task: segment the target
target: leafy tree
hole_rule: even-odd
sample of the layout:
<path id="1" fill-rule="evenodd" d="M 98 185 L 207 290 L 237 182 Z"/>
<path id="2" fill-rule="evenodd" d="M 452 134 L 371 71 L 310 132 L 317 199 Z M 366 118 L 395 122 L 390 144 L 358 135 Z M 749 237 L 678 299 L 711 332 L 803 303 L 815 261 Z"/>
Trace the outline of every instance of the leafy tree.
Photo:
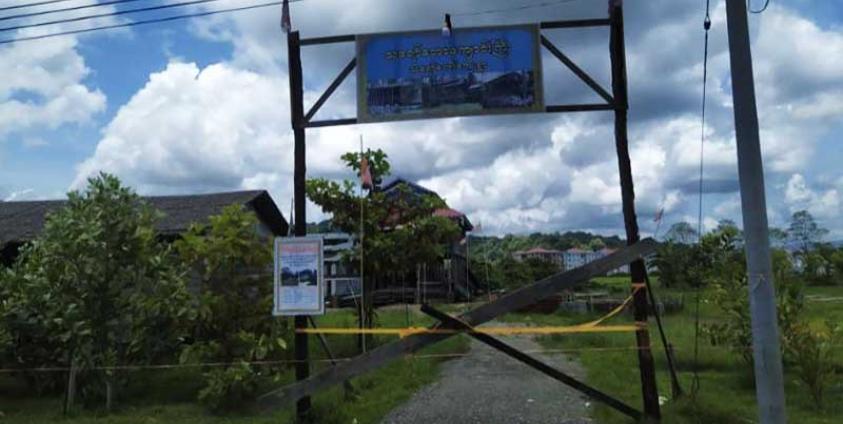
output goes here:
<path id="1" fill-rule="evenodd" d="M 793 213 L 787 233 L 791 241 L 797 244 L 802 252 L 807 252 L 827 234 L 828 230 L 820 227 L 816 222 L 811 214 L 805 210 Z"/>
<path id="2" fill-rule="evenodd" d="M 834 280 L 838 285 L 843 284 L 843 249 L 838 248 L 830 254 L 830 264 L 832 271 Z"/>
<path id="3" fill-rule="evenodd" d="M 32 243 L 24 247 L 18 260 L 4 278 L 0 316 L 13 342 L 11 353 L 14 363 L 25 368 L 42 367 L 74 367 L 79 370 L 80 395 L 87 400 L 102 397 L 104 388 L 109 407 L 115 378 L 120 376 L 114 371 L 100 371 L 98 367 L 147 364 L 174 354 L 177 348 L 180 324 L 187 315 L 188 294 L 185 288 L 182 269 L 174 259 L 169 247 L 157 241 L 153 225 L 157 217 L 156 213 L 128 188 L 122 186 L 116 177 L 101 174 L 89 180 L 85 192 L 69 192 L 67 206 L 47 216 L 43 231 Z M 39 388 L 56 387 L 62 376 L 41 374 L 32 378 Z"/>
<path id="4" fill-rule="evenodd" d="M 743 246 L 743 233 L 742 231 L 733 220 L 727 219 L 722 219 L 718 221 L 718 224 L 713 233 L 718 234 L 724 234 L 728 236 L 731 242 L 734 246 L 739 248 Z"/>
<path id="5" fill-rule="evenodd" d="M 775 248 L 784 248 L 788 240 L 788 235 L 787 231 L 780 228 L 770 227 L 768 231 L 771 246 Z"/>
<path id="6" fill-rule="evenodd" d="M 493 266 L 495 278 L 496 276 L 495 286 L 499 288 L 510 290 L 529 283 L 531 277 L 528 269 L 524 263 L 516 260 L 511 257 L 504 257 Z"/>
<path id="7" fill-rule="evenodd" d="M 840 279 L 841 275 L 838 270 L 840 266 L 840 251 L 829 244 L 823 243 L 817 243 L 812 250 L 796 252 L 801 262 L 803 276 L 809 283 L 819 285 L 829 285 Z"/>
<path id="8" fill-rule="evenodd" d="M 837 381 L 835 361 L 835 349 L 843 337 L 843 332 L 839 324 L 830 320 L 825 322 L 823 327 L 816 328 L 805 322 L 797 323 L 792 332 L 792 342 L 785 345 L 785 352 L 792 360 L 798 378 L 807 388 L 817 409 L 822 409 L 824 405 L 825 395 L 828 389 Z"/>
<path id="9" fill-rule="evenodd" d="M 792 214 L 790 225 L 787 232 L 789 240 L 799 248 L 795 255 L 805 279 L 812 284 L 829 284 L 833 278 L 833 266 L 831 262 L 833 251 L 832 247 L 821 243 L 822 238 L 829 232 L 817 224 L 813 217 L 808 211 L 803 210 Z"/>
<path id="10" fill-rule="evenodd" d="M 505 257 L 492 266 L 494 278 L 493 283 L 495 287 L 511 290 L 515 289 L 542 279 L 559 272 L 559 266 L 555 263 L 538 258 L 528 258 L 523 261 L 518 261 L 511 257 Z"/>
<path id="11" fill-rule="evenodd" d="M 706 234 L 701 238 L 699 243 L 691 245 L 676 241 L 669 241 L 663 244 L 658 248 L 654 262 L 660 276 L 660 282 L 667 287 L 692 287 L 703 286 L 726 270 L 741 266 L 743 259 L 743 255 L 739 247 L 742 243 L 741 232 L 731 221 L 725 220 L 720 222 L 716 229 Z M 683 233 L 687 229 L 683 224 L 677 233 Z"/>
<path id="12" fill-rule="evenodd" d="M 375 286 L 375 280 L 403 274 L 413 274 L 417 264 L 432 264 L 439 261 L 447 252 L 447 246 L 458 239 L 460 232 L 458 226 L 450 219 L 433 215 L 435 209 L 445 207 L 445 203 L 436 196 L 416 196 L 404 183 L 389 195 L 376 189 L 364 195 L 359 194 L 357 188 L 358 182 L 353 180 L 335 181 L 322 178 L 307 180 L 307 196 L 325 212 L 331 214 L 333 226 L 341 231 L 352 234 L 360 234 L 362 224 L 363 239 L 344 259 L 358 265 L 362 251 L 364 255 L 364 310 L 367 324 L 372 325 L 373 313 L 371 294 Z M 376 187 L 382 179 L 390 173 L 390 167 L 386 153 L 380 150 L 368 150 L 364 153 L 357 152 L 344 154 L 341 158 L 348 168 L 359 172 L 361 159 L 365 155 L 369 163 Z"/>
<path id="13" fill-rule="evenodd" d="M 600 238 L 599 237 L 595 237 L 590 240 L 587 246 L 588 249 L 594 251 L 602 249 L 606 247 L 606 245 L 604 241 Z"/>
<path id="14" fill-rule="evenodd" d="M 555 263 L 545 260 L 537 258 L 528 258 L 525 262 L 528 268 L 529 274 L 528 284 L 535 282 L 560 272 L 560 267 Z"/>
<path id="15" fill-rule="evenodd" d="M 686 287 L 693 286 L 694 282 L 690 271 L 694 265 L 694 260 L 697 247 L 669 241 L 660 245 L 657 250 L 653 263 L 659 275 L 659 281 L 661 285 L 668 288 L 675 287 Z"/>
<path id="16" fill-rule="evenodd" d="M 723 319 L 718 322 L 708 324 L 703 327 L 703 331 L 709 336 L 711 344 L 726 346 L 741 357 L 747 365 L 752 365 L 752 335 L 745 261 L 742 255 L 727 244 L 720 244 L 720 248 L 725 250 L 721 252 L 710 275 L 712 290 L 709 295 L 711 300 L 722 312 Z M 794 341 L 794 334 L 799 323 L 804 303 L 802 295 L 803 286 L 796 277 L 788 253 L 782 250 L 772 250 L 773 277 L 776 288 L 777 316 L 782 345 L 787 353 L 788 348 Z"/>
<path id="17" fill-rule="evenodd" d="M 271 242 L 260 238 L 255 229 L 258 223 L 255 216 L 239 205 L 232 205 L 225 208 L 220 215 L 211 217 L 208 225 L 194 224 L 176 244 L 179 255 L 193 272 L 192 290 L 196 292 L 195 315 L 192 325 L 192 343 L 183 350 L 180 360 L 184 363 L 223 363 L 228 365 L 205 369 L 206 386 L 199 392 L 199 400 L 215 412 L 242 407 L 256 396 L 261 381 L 278 376 L 281 368 L 249 364 L 250 362 L 282 359 L 289 332 L 286 322 L 275 319 L 271 316 L 273 297 L 271 280 L 272 258 Z"/>
<path id="18" fill-rule="evenodd" d="M 682 244 L 692 244 L 696 239 L 698 234 L 691 224 L 684 222 L 677 222 L 672 225 L 665 235 L 666 240 Z"/>
<path id="19" fill-rule="evenodd" d="M 528 236 L 510 234 L 502 237 L 490 236 L 471 236 L 471 254 L 473 258 L 487 258 L 491 261 L 499 261 L 519 250 L 527 250 L 534 247 L 542 247 L 557 250 L 566 250 L 573 247 L 588 246 L 593 243 L 595 247 L 619 248 L 626 244 L 617 236 L 602 236 L 580 231 L 576 232 L 556 233 L 535 233 Z"/>

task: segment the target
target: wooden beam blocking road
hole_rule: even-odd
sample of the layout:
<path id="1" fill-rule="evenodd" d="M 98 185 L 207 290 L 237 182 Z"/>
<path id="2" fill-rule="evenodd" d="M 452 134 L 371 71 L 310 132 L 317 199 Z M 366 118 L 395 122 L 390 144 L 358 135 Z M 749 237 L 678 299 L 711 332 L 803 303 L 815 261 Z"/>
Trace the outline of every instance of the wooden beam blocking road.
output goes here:
<path id="1" fill-rule="evenodd" d="M 574 269 L 559 273 L 514 291 L 491 302 L 482 305 L 459 316 L 460 320 L 471 326 L 482 324 L 499 316 L 533 304 L 562 290 L 572 288 L 587 282 L 592 278 L 606 274 L 610 271 L 640 259 L 654 252 L 658 244 L 654 240 L 649 238 L 620 249 L 612 254 Z M 274 410 L 300 398 L 305 397 L 359 375 L 372 371 L 394 360 L 452 336 L 454 334 L 417 334 L 381 346 L 349 361 L 338 364 L 305 379 L 265 394 L 258 399 L 258 406 L 264 410 Z M 455 328 L 450 325 L 444 324 L 432 328 Z"/>
<path id="2" fill-rule="evenodd" d="M 603 403 L 636 420 L 643 418 L 643 413 L 621 401 L 605 393 L 582 382 L 502 341 L 482 332 L 476 331 L 474 327 L 456 318 L 437 310 L 430 305 L 424 304 L 420 310 L 425 313 L 445 324 L 451 325 L 466 331 L 468 335 L 543 373 L 585 394 L 595 400 Z"/>

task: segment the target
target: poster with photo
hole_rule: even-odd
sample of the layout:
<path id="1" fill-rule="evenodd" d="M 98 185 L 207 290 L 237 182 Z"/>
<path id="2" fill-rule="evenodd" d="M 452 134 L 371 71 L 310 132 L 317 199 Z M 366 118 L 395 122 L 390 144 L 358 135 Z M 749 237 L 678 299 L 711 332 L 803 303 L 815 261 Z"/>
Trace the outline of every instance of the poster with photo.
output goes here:
<path id="1" fill-rule="evenodd" d="M 280 237 L 275 239 L 274 250 L 274 304 L 273 315 L 278 316 L 303 315 L 324 315 L 324 290 L 322 237 Z"/>

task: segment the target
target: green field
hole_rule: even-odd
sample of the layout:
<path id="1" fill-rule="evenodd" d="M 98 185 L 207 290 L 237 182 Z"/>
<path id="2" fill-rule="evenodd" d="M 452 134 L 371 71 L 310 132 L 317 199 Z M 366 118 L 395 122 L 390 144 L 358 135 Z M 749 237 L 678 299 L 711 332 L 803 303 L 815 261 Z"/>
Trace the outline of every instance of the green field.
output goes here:
<path id="1" fill-rule="evenodd" d="M 62 415 L 62 399 L 60 395 L 38 396 L 28 392 L 24 383 L 8 374 L 0 374 L 0 422 L 19 424 L 58 422 L 70 424 L 177 423 L 228 423 L 232 424 L 293 423 L 293 410 L 290 405 L 272 414 L 248 413 L 225 416 L 211 415 L 195 402 L 196 394 L 202 384 L 200 372 L 194 369 L 132 371 L 128 387 L 119 389 L 115 412 L 108 414 L 98 408 L 78 408 L 69 418 Z M 420 387 L 437 379 L 440 364 L 445 358 L 430 358 L 408 357 L 391 363 L 375 372 L 353 379 L 352 383 L 358 394 L 348 400 L 341 385 L 320 393 L 314 397 L 312 423 L 375 423 L 391 409 L 405 401 Z M 469 348 L 467 339 L 459 335 L 421 351 L 417 355 L 465 352 Z M 330 312 L 325 316 L 317 318 L 318 325 L 324 327 L 356 327 L 356 317 L 347 310 Z M 356 352 L 355 336 L 338 336 L 327 336 L 331 348 L 338 357 L 353 357 Z M 394 308 L 378 314 L 379 327 L 404 327 L 409 322 L 403 308 Z M 326 355 L 315 337 L 310 337 L 311 358 L 326 359 Z M 425 325 L 431 323 L 430 319 L 411 311 L 409 320 L 412 325 Z M 397 338 L 388 336 L 377 336 L 375 343 L 380 344 Z M 330 366 L 326 361 L 321 361 L 314 367 L 318 369 Z M 288 381 L 292 381 L 293 375 L 291 369 L 286 376 Z"/>
<path id="2" fill-rule="evenodd" d="M 688 395 L 693 381 L 694 313 L 694 291 L 688 291 L 655 289 L 657 296 L 684 296 L 685 308 L 683 312 L 664 317 L 665 330 L 669 340 L 675 347 L 681 384 L 686 394 L 678 399 L 670 399 L 670 385 L 664 351 L 661 347 L 656 327 L 651 318 L 651 336 L 656 362 L 660 395 L 667 397 L 663 407 L 664 423 L 745 423 L 758 422 L 752 372 L 734 353 L 719 347 L 712 346 L 701 336 L 698 367 L 699 377 L 699 390 L 695 400 Z M 589 334 L 546 336 L 538 340 L 547 349 L 570 350 L 586 369 L 588 382 L 599 389 L 616 396 L 636 407 L 642 407 L 636 354 L 634 350 L 634 337 L 630 334 L 593 333 Z M 843 415 L 843 346 L 836 346 L 835 360 L 838 376 L 826 395 L 825 410 L 818 411 L 796 376 L 786 368 L 786 392 L 789 423 L 838 423 Z M 814 322 L 821 322 L 827 319 L 843 323 L 843 301 L 831 302 L 809 301 L 805 305 L 805 315 Z M 590 317 L 570 314 L 544 315 L 532 314 L 526 315 L 514 314 L 507 316 L 507 320 L 533 323 L 537 325 L 567 325 L 586 321 Z M 601 423 L 625 423 L 631 420 L 611 409 L 597 404 L 593 410 L 593 416 Z M 628 292 L 629 277 L 609 277 L 595 280 L 596 285 L 603 290 Z M 699 307 L 702 322 L 713 322 L 721 319 L 717 307 L 704 300 Z M 843 287 L 809 287 L 805 294 L 827 297 L 843 297 Z M 629 317 L 617 317 L 616 322 L 628 321 Z"/>
<path id="3" fill-rule="evenodd" d="M 194 401 L 202 382 L 198 369 L 175 370 L 149 370 L 132 372 L 129 387 L 122 388 L 117 399 L 117 410 L 109 414 L 98 408 L 79 408 L 69 418 L 61 415 L 61 397 L 57 395 L 39 397 L 27 392 L 23 383 L 10 375 L 0 375 L 0 423 L 39 423 L 59 421 L 71 424 L 94 423 L 282 423 L 293 422 L 293 412 L 290 406 L 271 414 L 247 413 L 224 416 L 211 415 Z M 657 297 L 684 297 L 684 312 L 667 315 L 664 320 L 668 338 L 675 348 L 684 396 L 672 400 L 665 358 L 654 325 L 651 330 L 660 394 L 666 398 L 663 408 L 664 423 L 749 423 L 757 421 L 752 374 L 736 355 L 701 338 L 699 361 L 699 390 L 695 398 L 689 395 L 693 377 L 694 291 L 656 289 Z M 353 384 L 358 393 L 348 400 L 341 385 L 315 395 L 312 423 L 376 423 L 390 410 L 408 399 L 419 388 L 437 379 L 442 358 L 411 357 L 396 361 L 374 372 L 354 379 Z M 583 364 L 590 384 L 639 408 L 641 404 L 637 359 L 632 334 L 595 333 L 589 334 L 546 336 L 539 339 L 544 348 L 571 354 Z M 825 410 L 816 410 L 808 394 L 792 372 L 786 371 L 786 384 L 789 421 L 795 423 L 836 423 L 843 414 L 843 377 L 838 377 L 826 396 Z M 843 287 L 809 287 L 805 315 L 817 323 L 827 319 L 843 323 L 843 301 L 811 301 L 816 296 L 827 299 L 843 297 Z M 537 325 L 567 325 L 587 321 L 592 316 L 557 313 L 553 315 L 509 314 L 502 320 Z M 379 311 L 379 327 L 421 326 L 432 322 L 417 312 L 406 313 L 402 306 Z M 461 353 L 469 349 L 466 337 L 454 337 L 430 347 L 419 354 Z M 355 327 L 357 318 L 347 311 L 333 311 L 317 320 L 321 327 Z M 595 280 L 591 287 L 619 294 L 628 293 L 628 277 L 609 277 Z M 328 336 L 336 355 L 349 358 L 357 352 L 354 336 Z M 601 423 L 625 423 L 631 420 L 611 409 L 592 402 L 592 415 Z M 721 320 L 716 306 L 704 301 L 700 304 L 702 322 Z M 317 359 L 327 358 L 315 338 L 311 338 L 311 356 Z M 838 376 L 843 375 L 843 346 L 838 346 L 835 357 Z M 441 305 L 448 312 L 457 313 L 467 309 L 468 305 Z M 378 336 L 376 345 L 396 339 L 390 336 Z M 629 321 L 627 316 L 619 316 L 615 322 Z M 315 368 L 327 367 L 327 362 L 319 361 Z M 289 382 L 293 377 L 290 371 L 286 376 Z"/>

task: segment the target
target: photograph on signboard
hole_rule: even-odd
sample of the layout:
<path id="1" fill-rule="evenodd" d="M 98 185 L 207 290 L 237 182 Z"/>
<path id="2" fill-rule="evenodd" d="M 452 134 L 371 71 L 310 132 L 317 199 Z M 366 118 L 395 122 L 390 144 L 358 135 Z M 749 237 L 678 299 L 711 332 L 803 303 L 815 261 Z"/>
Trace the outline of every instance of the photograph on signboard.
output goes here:
<path id="1" fill-rule="evenodd" d="M 539 31 L 536 25 L 454 29 L 447 37 L 440 31 L 428 31 L 361 35 L 357 37 L 358 87 L 358 121 L 370 122 L 438 117 L 503 113 L 534 112 L 543 110 Z"/>
<path id="2" fill-rule="evenodd" d="M 323 253 L 322 248 L 322 239 L 317 237 L 291 237 L 289 238 L 276 238 L 274 251 L 275 271 L 275 290 L 274 315 L 312 315 L 324 313 Z"/>

